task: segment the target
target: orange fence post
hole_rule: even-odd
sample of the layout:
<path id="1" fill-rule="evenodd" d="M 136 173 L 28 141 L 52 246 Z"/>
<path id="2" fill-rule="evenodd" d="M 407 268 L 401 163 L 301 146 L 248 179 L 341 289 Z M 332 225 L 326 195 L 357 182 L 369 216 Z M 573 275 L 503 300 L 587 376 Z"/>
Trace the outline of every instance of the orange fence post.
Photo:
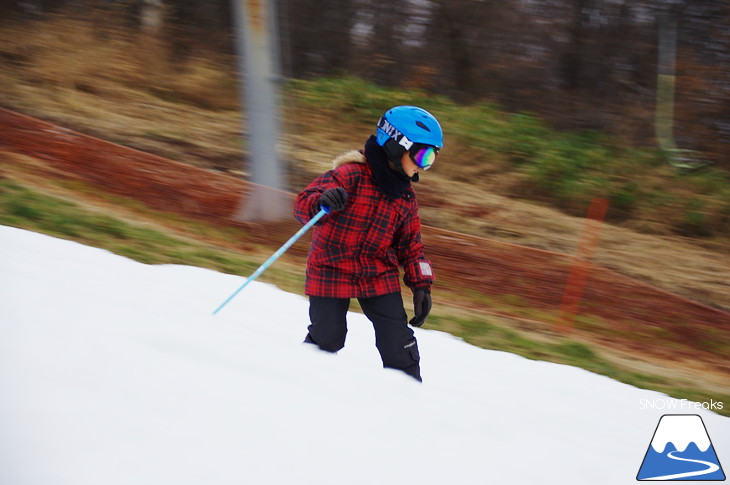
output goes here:
<path id="1" fill-rule="evenodd" d="M 580 305 L 590 267 L 589 260 L 593 253 L 597 244 L 601 226 L 606 214 L 608 203 L 607 199 L 593 199 L 590 204 L 585 224 L 581 236 L 574 262 L 568 276 L 556 324 L 557 331 L 567 332 L 571 330 Z"/>

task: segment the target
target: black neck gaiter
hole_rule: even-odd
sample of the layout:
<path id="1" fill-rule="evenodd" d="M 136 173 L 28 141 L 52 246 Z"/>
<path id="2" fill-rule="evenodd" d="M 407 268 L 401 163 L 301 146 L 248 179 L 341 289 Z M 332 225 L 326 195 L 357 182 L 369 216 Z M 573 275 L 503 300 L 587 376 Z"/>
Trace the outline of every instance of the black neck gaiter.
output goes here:
<path id="1" fill-rule="evenodd" d="M 395 199 L 402 197 L 410 185 L 411 180 L 406 176 L 391 169 L 385 151 L 377 143 L 375 136 L 371 136 L 365 143 L 364 155 L 373 172 L 377 184 L 379 188 L 388 198 Z"/>

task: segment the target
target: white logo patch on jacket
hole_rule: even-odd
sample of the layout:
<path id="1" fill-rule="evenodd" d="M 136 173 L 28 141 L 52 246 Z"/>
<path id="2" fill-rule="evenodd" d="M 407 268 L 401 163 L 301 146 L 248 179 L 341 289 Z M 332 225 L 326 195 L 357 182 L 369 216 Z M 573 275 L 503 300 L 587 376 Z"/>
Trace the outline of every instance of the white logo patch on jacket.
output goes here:
<path id="1" fill-rule="evenodd" d="M 433 276 L 433 274 L 431 266 L 428 262 L 419 262 L 419 266 L 420 270 L 422 276 Z"/>

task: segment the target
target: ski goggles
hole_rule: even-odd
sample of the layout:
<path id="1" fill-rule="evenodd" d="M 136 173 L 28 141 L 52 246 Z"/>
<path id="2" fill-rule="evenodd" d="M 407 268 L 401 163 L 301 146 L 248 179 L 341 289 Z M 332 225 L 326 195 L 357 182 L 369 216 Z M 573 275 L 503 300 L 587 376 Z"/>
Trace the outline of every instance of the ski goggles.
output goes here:
<path id="1" fill-rule="evenodd" d="M 409 152 L 410 158 L 416 165 L 424 170 L 428 170 L 433 164 L 438 154 L 439 148 L 430 145 L 414 143 Z"/>

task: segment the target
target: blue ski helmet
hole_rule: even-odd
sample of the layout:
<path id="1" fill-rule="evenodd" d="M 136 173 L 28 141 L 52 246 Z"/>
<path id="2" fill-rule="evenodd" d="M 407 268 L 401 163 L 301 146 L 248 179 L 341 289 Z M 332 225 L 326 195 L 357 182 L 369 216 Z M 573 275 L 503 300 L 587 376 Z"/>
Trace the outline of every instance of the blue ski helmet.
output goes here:
<path id="1" fill-rule="evenodd" d="M 383 147 L 389 159 L 398 166 L 404 153 L 412 148 L 414 144 L 428 145 L 440 149 L 443 145 L 443 132 L 436 118 L 424 109 L 414 106 L 397 106 L 386 111 L 377 124 L 376 138 L 377 144 Z"/>

